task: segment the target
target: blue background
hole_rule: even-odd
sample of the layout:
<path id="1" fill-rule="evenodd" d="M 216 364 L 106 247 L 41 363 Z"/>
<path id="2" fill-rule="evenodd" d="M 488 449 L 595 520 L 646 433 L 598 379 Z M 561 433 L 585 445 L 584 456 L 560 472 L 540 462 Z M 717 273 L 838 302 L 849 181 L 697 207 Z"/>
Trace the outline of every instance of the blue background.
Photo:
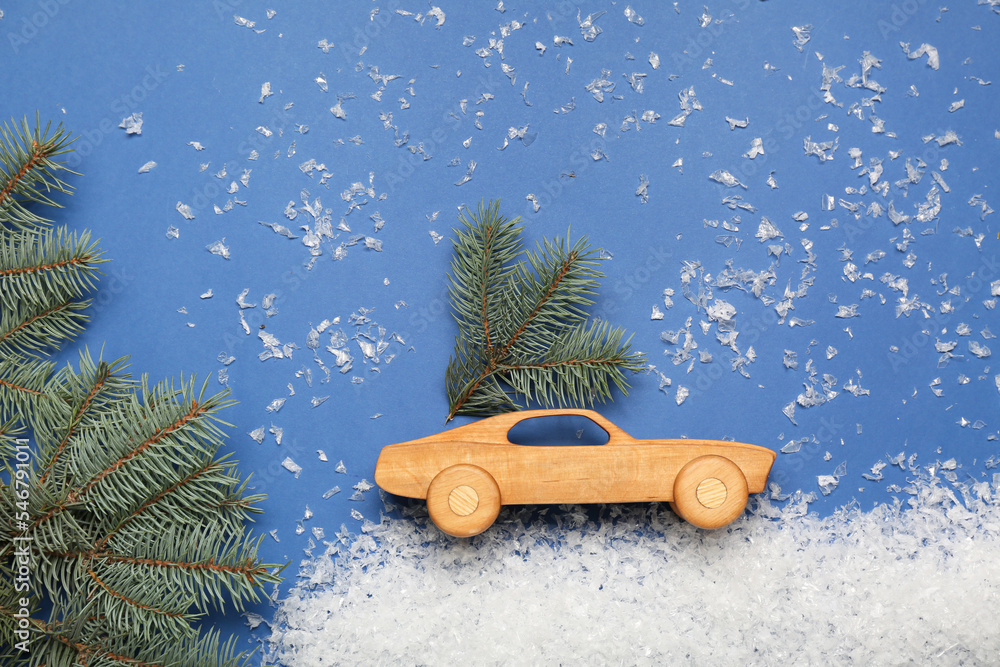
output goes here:
<path id="1" fill-rule="evenodd" d="M 633 344 L 673 383 L 664 393 L 657 372 L 632 377 L 630 394 L 598 409 L 634 437 L 731 438 L 779 449 L 792 439 L 812 438 L 798 453 L 779 455 L 771 476 L 786 491 L 819 492 L 816 479 L 848 464 L 837 489 L 811 506 L 824 515 L 855 499 L 864 507 L 890 499 L 889 484 L 906 485 L 902 470 L 889 466 L 881 483 L 861 478 L 873 464 L 903 451 L 928 467 L 954 457 L 958 482 L 988 478 L 984 460 L 999 453 L 997 363 L 971 355 L 966 347 L 987 325 L 1000 334 L 1000 318 L 985 304 L 998 271 L 997 218 L 967 203 L 977 193 L 996 206 L 998 89 L 1000 78 L 996 12 L 971 2 L 955 3 L 946 12 L 927 3 L 839 2 L 835 8 L 751 0 L 718 3 L 706 28 L 699 25 L 702 3 L 634 3 L 645 25 L 628 23 L 622 3 L 494 4 L 441 1 L 445 25 L 394 11 L 427 12 L 430 4 L 350 2 L 301 1 L 268 19 L 262 2 L 151 3 L 0 0 L 1 116 L 49 118 L 76 133 L 74 194 L 54 218 L 76 230 L 91 229 L 109 257 L 83 344 L 109 359 L 131 354 L 132 369 L 155 380 L 194 373 L 217 391 L 220 352 L 237 359 L 226 369 L 237 406 L 225 412 L 241 468 L 269 498 L 254 529 L 279 535 L 262 543 L 265 561 L 298 563 L 313 527 L 359 529 L 351 510 L 377 521 L 382 506 L 375 490 L 352 502 L 353 485 L 372 476 L 380 447 L 445 429 L 444 371 L 455 339 L 445 283 L 458 207 L 500 197 L 505 215 L 523 217 L 526 243 L 572 231 L 612 253 L 594 313 L 634 333 Z M 735 267 L 766 271 L 774 259 L 754 236 L 762 214 L 779 227 L 791 249 L 775 263 L 776 281 L 763 292 L 778 301 L 800 282 L 806 237 L 816 253 L 815 282 L 788 315 L 816 322 L 801 328 L 777 323 L 773 308 L 745 291 L 712 289 L 736 308 L 737 346 L 757 352 L 745 378 L 730 368 L 734 353 L 698 327 L 706 316 L 681 295 L 682 261 L 698 261 L 714 279 L 732 258 Z M 347 320 L 360 310 L 406 343 L 392 342 L 378 364 L 365 361 L 352 340 L 353 371 L 339 374 L 322 334 L 318 356 L 333 371 L 329 382 L 305 345 L 310 326 L 335 317 L 349 338 L 359 329 Z M 915 213 L 943 159 L 949 161 L 938 219 L 896 226 L 886 217 L 821 210 L 823 195 Z M 282 213 L 290 200 L 300 209 L 303 188 L 352 229 L 323 245 L 312 269 L 299 225 L 313 223 L 303 210 L 293 222 Z M 866 50 L 882 61 L 869 75 L 887 89 L 858 119 L 846 110 L 874 93 L 834 82 L 830 90 L 842 107 L 824 103 L 820 89 L 824 62 L 847 82 Z M 837 398 L 787 418 L 780 410 L 803 390 L 808 360 L 837 379 Z M 674 366 L 660 332 L 681 329 L 689 316 L 698 349 L 712 352 L 713 363 Z M 883 160 L 889 195 L 844 193 L 867 183 L 847 153 L 852 146 Z M 878 280 L 886 272 L 905 277 L 928 309 L 896 317 L 897 293 Z M 293 359 L 260 360 L 259 324 L 283 343 L 296 343 Z M 373 172 L 376 198 L 350 213 L 341 193 Z M 898 42 L 933 44 L 940 52 L 940 70 L 907 58 Z M 680 110 L 677 94 L 693 85 L 700 105 L 679 128 L 667 124 Z M 343 260 L 332 261 L 332 249 L 355 234 L 379 239 L 381 253 L 352 245 Z M 839 142 L 831 162 L 804 155 L 803 138 Z M 841 245 L 876 279 L 845 282 Z M 599 103 L 585 88 L 604 68 L 616 87 Z M 907 157 L 928 164 L 921 183 L 900 188 Z M 513 20 L 524 23 L 485 59 L 475 54 Z M 604 10 L 595 41 L 584 41 L 577 17 Z M 274 424 L 284 429 L 284 443 L 252 441 L 247 432 Z M 917 264 L 907 269 L 895 246 L 909 226 Z M 245 168 L 253 171 L 235 197 L 247 203 L 216 216 Z M 957 357 L 941 368 L 934 340 L 958 340 Z M 707 177 L 719 168 L 731 171 L 748 187 L 726 189 Z M 143 112 L 143 134 L 129 137 L 117 124 L 132 112 Z M 661 117 L 621 132 L 624 117 L 651 109 Z M 244 311 L 251 334 L 243 333 L 235 298 L 247 287 L 253 308 Z M 841 388 L 858 371 L 871 395 L 854 397 Z M 311 158 L 326 165 L 326 185 L 298 168 Z M 731 210 L 719 202 L 735 193 L 754 205 L 757 212 Z M 383 75 L 398 74 L 376 101 L 372 65 Z M 813 24 L 809 42 L 799 52 L 791 26 Z M 499 152 L 509 128 L 527 125 L 529 141 L 514 140 Z M 739 232 L 707 227 L 703 220 L 729 220 L 739 214 Z M 204 249 L 224 236 L 232 256 L 226 260 Z M 284 224 L 301 238 L 288 240 L 257 222 Z M 838 305 L 859 304 L 857 319 L 835 319 Z M 962 146 L 922 140 L 955 130 Z M 646 72 L 644 93 L 633 90 L 624 75 Z M 279 465 L 287 455 L 305 468 L 297 479 Z M 752 161 L 742 157 L 757 136 L 766 152 Z M 278 314 L 265 318 L 260 303 L 273 293 Z M 635 195 L 643 173 L 649 177 L 648 204 Z M 798 370 L 782 365 L 785 349 L 798 353 Z M 405 145 L 378 118 L 389 111 Z M 748 128 L 731 130 L 724 117 L 751 119 Z M 470 182 L 456 187 L 472 159 L 478 164 Z M 873 133 L 872 113 L 896 136 Z M 280 396 L 289 400 L 275 415 L 263 408 Z M 674 288 L 674 307 L 663 310 L 663 289 Z M 678 384 L 692 389 L 683 405 L 674 400 Z M 180 200 L 196 215 L 187 221 L 174 208 Z M 346 94 L 344 120 L 329 111 Z M 809 214 L 805 232 L 791 217 L 801 210 Z M 719 245 L 719 234 L 733 234 L 742 244 Z M 234 14 L 255 22 L 259 32 L 236 24 Z M 882 249 L 886 258 L 865 265 L 867 253 Z M 943 294 L 941 273 L 961 294 Z M 970 324 L 970 338 L 954 334 L 959 322 Z M 653 304 L 666 312 L 663 321 L 650 321 Z M 524 197 L 531 192 L 541 200 L 537 214 Z M 981 242 L 952 232 L 970 226 Z M 370 217 L 377 211 L 386 223 L 377 233 Z M 574 45 L 554 46 L 553 35 L 570 37 Z M 149 159 L 159 165 L 146 175 L 136 172 Z M 343 490 L 326 501 L 320 495 L 336 484 Z M 663 64 L 654 70 L 646 59 L 653 50 Z M 311 368 L 313 387 L 294 373 Z M 295 535 L 307 505 L 314 514 Z M 275 94 L 259 103 L 264 81 Z M 429 160 L 410 152 L 422 141 Z M 862 300 L 864 287 L 885 296 Z M 940 398 L 928 385 L 940 376 Z M 956 312 L 939 312 L 948 298 Z M 599 147 L 609 160 L 590 159 Z M 330 397 L 313 409 L 311 397 Z"/>

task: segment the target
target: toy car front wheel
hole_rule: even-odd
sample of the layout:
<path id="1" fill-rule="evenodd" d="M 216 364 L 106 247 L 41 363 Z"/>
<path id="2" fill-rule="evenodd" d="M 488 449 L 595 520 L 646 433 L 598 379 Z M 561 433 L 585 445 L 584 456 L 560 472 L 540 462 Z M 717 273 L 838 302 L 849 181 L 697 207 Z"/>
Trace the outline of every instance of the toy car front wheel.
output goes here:
<path id="1" fill-rule="evenodd" d="M 501 505 L 500 489 L 495 480 L 486 470 L 472 464 L 457 464 L 444 469 L 434 477 L 429 486 L 427 496 L 427 504 L 430 517 L 443 532 L 456 537 L 470 537 L 481 533 L 490 527 L 498 516 Z"/>
<path id="2" fill-rule="evenodd" d="M 705 455 L 688 462 L 675 477 L 673 508 L 683 519 L 698 527 L 712 529 L 727 525 L 740 516 L 745 509 L 748 497 L 748 486 L 743 472 L 734 462 L 722 456 Z"/>

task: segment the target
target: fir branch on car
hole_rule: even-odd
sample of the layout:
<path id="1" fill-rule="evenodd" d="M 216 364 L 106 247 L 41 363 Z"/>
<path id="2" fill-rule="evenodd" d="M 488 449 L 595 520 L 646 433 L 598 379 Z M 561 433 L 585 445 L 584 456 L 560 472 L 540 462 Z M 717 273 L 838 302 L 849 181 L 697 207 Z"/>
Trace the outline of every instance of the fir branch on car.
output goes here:
<path id="1" fill-rule="evenodd" d="M 612 386 L 627 394 L 626 371 L 638 372 L 644 369 L 644 354 L 631 351 L 630 338 L 624 340 L 624 332 L 605 323 L 587 325 L 587 307 L 593 304 L 601 273 L 597 251 L 583 237 L 571 245 L 568 239 L 544 240 L 534 251 L 521 250 L 519 219 L 509 220 L 500 214 L 498 200 L 487 205 L 481 204 L 471 219 L 459 215 L 464 228 L 456 230 L 455 251 L 449 277 L 449 293 L 459 331 L 445 378 L 450 407 L 448 420 L 459 414 L 491 415 L 519 409 L 517 395 L 546 407 L 574 404 L 589 405 L 612 398 Z"/>

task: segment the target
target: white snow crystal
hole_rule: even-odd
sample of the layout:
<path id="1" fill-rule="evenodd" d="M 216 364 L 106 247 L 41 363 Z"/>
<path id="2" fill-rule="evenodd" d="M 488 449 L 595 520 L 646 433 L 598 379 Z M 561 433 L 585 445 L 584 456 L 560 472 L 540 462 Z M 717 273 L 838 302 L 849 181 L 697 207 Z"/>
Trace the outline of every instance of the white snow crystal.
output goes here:
<path id="1" fill-rule="evenodd" d="M 143 116 L 142 112 L 136 112 L 130 116 L 123 118 L 119 126 L 120 128 L 125 129 L 127 135 L 135 134 L 140 136 L 142 133 Z"/>
<path id="2" fill-rule="evenodd" d="M 717 170 L 708 176 L 712 180 L 728 187 L 742 186 L 745 190 L 747 186 L 739 181 L 733 174 L 726 170 Z"/>
<path id="3" fill-rule="evenodd" d="M 298 478 L 303 468 L 295 462 L 290 457 L 286 457 L 281 464 L 285 469 L 294 474 L 295 478 Z"/>
<path id="4" fill-rule="evenodd" d="M 467 541 L 447 537 L 431 525 L 421 502 L 375 522 L 362 522 L 330 538 L 327 550 L 302 562 L 297 579 L 276 610 L 262 661 L 294 667 L 340 662 L 396 664 L 452 664 L 483 662 L 483 646 L 489 646 L 489 661 L 504 664 L 798 664 L 859 662 L 857 656 L 890 656 L 893 664 L 993 664 L 1000 647 L 993 614 L 1000 585 L 997 542 L 989 527 L 1000 525 L 1000 504 L 986 482 L 975 486 L 967 506 L 956 500 L 957 492 L 935 479 L 910 482 L 901 506 L 888 502 L 863 512 L 856 504 L 823 519 L 808 509 L 812 494 L 782 494 L 777 486 L 756 501 L 748 515 L 726 528 L 704 532 L 680 521 L 663 505 L 627 505 L 602 508 L 598 517 L 578 506 L 551 508 L 544 518 L 518 507 L 505 507 L 491 530 Z M 400 632 L 376 632 L 372 628 L 398 628 Z M 646 622 L 651 614 L 670 622 Z"/>
<path id="5" fill-rule="evenodd" d="M 227 260 L 230 259 L 230 254 L 229 247 L 225 245 L 225 238 L 207 245 L 206 248 L 210 253 L 220 256 Z"/>
<path id="6" fill-rule="evenodd" d="M 190 220 L 194 219 L 195 217 L 189 205 L 184 204 L 179 200 L 176 205 L 176 209 L 185 219 Z"/>
<path id="7" fill-rule="evenodd" d="M 940 65 L 938 50 L 934 47 L 926 43 L 921 44 L 916 50 L 910 51 L 908 43 L 900 42 L 900 45 L 909 59 L 916 59 L 927 54 L 927 65 L 933 69 L 938 70 Z"/>

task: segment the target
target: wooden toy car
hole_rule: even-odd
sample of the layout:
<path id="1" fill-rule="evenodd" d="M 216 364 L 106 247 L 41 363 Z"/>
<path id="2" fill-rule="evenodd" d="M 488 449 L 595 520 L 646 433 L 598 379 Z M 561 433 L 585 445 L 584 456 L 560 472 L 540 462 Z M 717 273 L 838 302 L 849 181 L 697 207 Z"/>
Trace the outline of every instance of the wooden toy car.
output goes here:
<path id="1" fill-rule="evenodd" d="M 469 537 L 485 531 L 494 522 L 502 505 L 525 504 L 603 503 L 666 501 L 686 521 L 703 528 L 716 528 L 729 524 L 743 513 L 749 494 L 763 491 L 776 453 L 764 447 L 727 441 L 684 439 L 649 440 L 635 439 L 597 413 L 589 410 L 556 409 L 513 412 L 499 415 L 430 436 L 387 446 L 379 453 L 374 480 L 384 491 L 406 497 L 426 499 L 430 517 L 442 531 L 456 537 Z M 609 434 L 604 445 L 553 446 L 516 445 L 507 440 L 510 429 L 525 419 L 558 415 L 586 416 Z"/>

